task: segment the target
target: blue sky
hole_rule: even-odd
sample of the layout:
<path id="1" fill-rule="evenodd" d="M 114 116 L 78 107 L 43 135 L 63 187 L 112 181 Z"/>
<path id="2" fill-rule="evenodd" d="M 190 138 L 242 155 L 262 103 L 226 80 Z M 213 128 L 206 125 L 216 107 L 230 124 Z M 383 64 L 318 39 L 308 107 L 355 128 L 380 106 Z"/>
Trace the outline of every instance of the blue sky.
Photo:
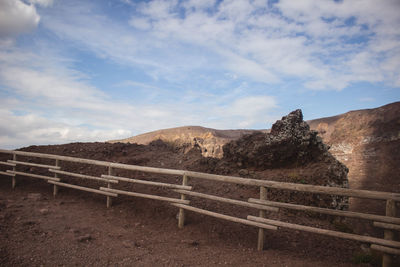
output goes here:
<path id="1" fill-rule="evenodd" d="M 220 1 L 210 0 L 150 1 L 116 0 L 112 1 L 58 0 L 0 0 L 0 148 L 13 148 L 36 144 L 50 144 L 83 141 L 102 141 L 127 137 L 154 130 L 187 125 L 198 125 L 221 129 L 251 128 L 256 129 L 268 129 L 275 120 L 298 108 L 302 108 L 305 119 L 333 116 L 351 110 L 376 107 L 400 100 L 400 0 L 377 1 L 373 0 L 332 1 L 325 0 L 282 1 Z"/>

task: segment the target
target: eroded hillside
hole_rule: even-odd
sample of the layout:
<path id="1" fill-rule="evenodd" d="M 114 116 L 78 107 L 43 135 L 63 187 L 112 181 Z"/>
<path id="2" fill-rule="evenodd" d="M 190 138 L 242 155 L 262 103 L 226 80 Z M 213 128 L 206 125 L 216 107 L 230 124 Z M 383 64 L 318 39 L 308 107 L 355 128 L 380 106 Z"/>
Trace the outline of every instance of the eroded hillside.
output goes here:
<path id="1" fill-rule="evenodd" d="M 336 116 L 307 121 L 311 130 L 316 130 L 324 142 L 330 146 L 330 153 L 349 168 L 349 180 L 351 188 L 360 188 L 387 191 L 400 191 L 399 181 L 400 165 L 400 101 L 377 108 L 353 111 Z M 119 141 L 143 144 L 148 144 L 152 141 L 159 139 L 171 144 L 176 144 L 182 147 L 187 151 L 194 147 L 198 147 L 201 151 L 203 156 L 220 158 L 224 157 L 222 146 L 247 134 L 258 133 L 261 137 L 260 131 L 248 130 L 218 130 L 194 126 L 189 126 L 152 132 Z M 270 130 L 263 130 L 264 134 Z"/>
<path id="2" fill-rule="evenodd" d="M 221 158 L 223 155 L 223 146 L 230 141 L 235 140 L 247 134 L 253 133 L 255 131 L 242 129 L 236 130 L 220 130 L 198 126 L 186 126 L 182 127 L 166 129 L 150 132 L 124 139 L 109 141 L 109 143 L 134 143 L 147 145 L 156 140 L 161 140 L 172 145 L 180 147 L 188 151 L 194 147 L 198 147 L 204 157 L 210 157 Z"/>

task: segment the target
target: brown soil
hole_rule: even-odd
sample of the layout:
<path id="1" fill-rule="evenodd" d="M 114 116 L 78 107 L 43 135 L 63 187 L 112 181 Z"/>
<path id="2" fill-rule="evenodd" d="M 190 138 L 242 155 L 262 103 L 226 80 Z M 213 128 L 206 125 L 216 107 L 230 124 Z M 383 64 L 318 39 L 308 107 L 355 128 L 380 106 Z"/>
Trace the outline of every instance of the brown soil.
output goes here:
<path id="1" fill-rule="evenodd" d="M 205 266 L 227 265 L 238 266 L 353 266 L 355 261 L 380 262 L 379 256 L 371 255 L 361 243 L 290 230 L 268 231 L 265 243 L 266 250 L 261 252 L 256 251 L 258 229 L 189 212 L 188 211 L 186 225 L 181 231 L 177 227 L 177 209 L 161 202 L 129 197 L 117 197 L 109 210 L 105 206 L 105 197 L 62 187 L 57 198 L 53 199 L 51 186 L 44 181 L 20 177 L 15 191 L 11 190 L 10 177 L 1 177 L 0 184 L 0 265 L 5 266 Z M 183 152 L 162 142 L 155 142 L 147 146 L 124 144 L 80 143 L 52 146 L 29 147 L 23 150 L 37 152 L 55 154 L 158 167 L 207 171 L 213 170 L 214 160 L 202 158 L 200 151 Z M 331 229 L 351 230 L 352 226 L 346 221 L 336 221 L 329 217 L 285 212 L 278 215 L 269 214 L 272 218 L 276 217 L 282 220 Z M 239 198 L 258 197 L 257 189 L 240 186 L 227 186 L 215 183 L 210 187 L 210 181 L 190 181 L 197 191 L 207 188 L 207 192 L 216 194 L 223 192 L 225 196 Z M 218 211 L 225 214 L 243 217 L 249 210 L 235 209 L 231 206 L 200 200 L 194 200 L 192 205 Z M 64 163 L 63 169 L 94 175 L 105 173 L 104 169 Z M 135 185 L 135 190 L 160 194 L 163 189 L 155 188 L 149 189 Z M 156 176 L 158 181 L 178 182 L 180 177 Z M 37 173 L 49 174 L 36 168 L 18 167 L 22 171 L 33 171 Z M 256 177 L 261 174 L 266 175 L 265 171 L 261 173 L 254 172 L 245 174 Z M 273 170 L 274 175 L 282 175 L 286 170 Z M 152 176 L 142 175 L 141 179 L 148 179 Z M 251 215 L 257 215 L 258 211 L 254 210 Z M 242 170 L 234 170 L 234 175 Z M 71 178 L 70 183 L 77 182 Z"/>
<path id="2" fill-rule="evenodd" d="M 189 214 L 187 224 L 183 230 L 178 230 L 175 216 L 177 211 L 162 203 L 138 199 L 130 199 L 116 200 L 112 208 L 106 210 L 104 198 L 64 189 L 57 198 L 53 199 L 49 185 L 38 182 L 21 181 L 22 185 L 14 191 L 10 190 L 9 183 L 1 183 L 0 242 L 0 265 L 5 266 L 157 266 L 213 266 L 217 265 L 246 266 L 351 266 L 351 259 L 359 244 L 332 238 L 287 231 L 268 232 L 266 240 L 267 251 L 259 252 L 255 249 L 257 229 L 193 214 Z M 35 200 L 35 194 L 40 194 L 40 199 Z"/>

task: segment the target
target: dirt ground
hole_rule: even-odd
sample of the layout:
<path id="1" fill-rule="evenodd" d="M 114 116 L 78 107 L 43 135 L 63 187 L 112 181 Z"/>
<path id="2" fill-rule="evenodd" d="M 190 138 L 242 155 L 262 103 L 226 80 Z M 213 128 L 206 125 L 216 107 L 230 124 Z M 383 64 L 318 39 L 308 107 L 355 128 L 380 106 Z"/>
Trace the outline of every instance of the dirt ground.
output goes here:
<path id="1" fill-rule="evenodd" d="M 265 243 L 267 249 L 261 252 L 256 251 L 257 229 L 204 216 L 188 213 L 187 223 L 183 230 L 178 229 L 176 217 L 177 210 L 165 204 L 156 201 L 131 198 L 115 199 L 112 207 L 107 209 L 105 205 L 105 197 L 68 189 L 61 189 L 55 200 L 52 195 L 52 187 L 43 181 L 36 181 L 20 178 L 18 188 L 11 190 L 9 179 L 1 178 L 0 186 L 0 266 L 183 266 L 215 266 L 219 265 L 236 266 L 353 266 L 354 257 L 362 244 L 343 240 L 293 231 L 280 230 L 276 232 L 268 231 Z"/>
<path id="2" fill-rule="evenodd" d="M 53 187 L 45 181 L 31 178 L 18 177 L 16 190 L 11 190 L 11 177 L 0 176 L 0 266 L 216 266 L 220 265 L 237 266 L 356 266 L 379 266 L 380 256 L 369 251 L 368 246 L 357 242 L 290 230 L 266 231 L 265 250 L 260 252 L 256 249 L 258 229 L 256 228 L 188 212 L 184 229 L 178 229 L 176 217 L 178 210 L 167 203 L 145 199 L 120 196 L 113 200 L 112 208 L 106 209 L 106 197 L 95 194 L 62 187 L 55 199 L 52 194 Z M 210 168 L 199 153 L 182 153 L 162 144 L 145 146 L 114 144 L 91 143 L 81 144 L 77 143 L 67 145 L 32 147 L 24 149 L 28 151 L 57 154 L 148 166 L 204 171 Z M 352 228 L 351 222 L 336 222 L 327 216 L 318 217 L 312 214 L 302 218 L 298 213 L 279 213 L 279 215 L 270 214 L 271 218 L 277 218 L 286 221 L 335 230 L 337 227 Z M 227 186 L 205 180 L 200 182 L 190 181 L 197 191 L 205 190 L 213 194 L 224 192 L 224 196 L 239 199 L 258 196 L 258 190 L 239 186 Z M 249 211 L 209 201 L 192 199 L 191 205 L 239 217 L 247 216 Z M 106 171 L 100 167 L 78 166 L 65 162 L 61 164 L 63 170 L 78 172 L 98 176 Z M 43 170 L 20 166 L 17 170 L 37 173 L 50 176 L 54 175 Z M 179 182 L 179 178 L 157 176 L 158 182 Z M 161 189 L 153 188 L 143 192 L 161 195 Z M 68 183 L 78 183 L 82 185 L 82 181 L 71 179 Z M 256 216 L 259 211 L 253 210 L 249 213 Z M 46 161 L 35 161 L 44 164 L 54 164 Z M 145 189 L 135 185 L 135 191 Z M 84 184 L 93 187 L 93 183 Z M 150 177 L 141 176 L 144 180 Z M 121 172 L 121 176 L 128 175 Z"/>

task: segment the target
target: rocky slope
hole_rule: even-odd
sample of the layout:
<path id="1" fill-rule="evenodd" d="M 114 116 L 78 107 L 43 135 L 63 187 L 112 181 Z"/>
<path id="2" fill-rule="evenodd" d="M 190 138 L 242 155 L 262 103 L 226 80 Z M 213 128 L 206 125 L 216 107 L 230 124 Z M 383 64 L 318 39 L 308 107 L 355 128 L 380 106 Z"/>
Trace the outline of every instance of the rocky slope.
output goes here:
<path id="1" fill-rule="evenodd" d="M 111 143 L 134 143 L 146 145 L 158 139 L 170 144 L 184 148 L 187 151 L 194 147 L 199 147 L 204 157 L 210 157 L 221 158 L 223 155 L 223 145 L 233 140 L 235 140 L 247 134 L 253 133 L 255 130 L 246 130 L 242 129 L 238 130 L 220 130 L 198 126 L 186 126 L 184 127 L 180 127 L 160 130 L 147 133 L 124 139 L 108 141 Z"/>
<path id="2" fill-rule="evenodd" d="M 382 191 L 400 192 L 400 101 L 377 108 L 363 110 L 351 111 L 337 116 L 313 120 L 308 122 L 311 128 L 317 130 L 325 143 L 331 146 L 330 151 L 334 156 L 346 165 L 349 169 L 349 182 L 350 188 L 358 188 Z M 355 209 L 366 210 L 384 210 L 384 202 L 379 206 L 375 203 L 360 202 L 356 200 L 352 200 L 351 204 Z"/>
<path id="3" fill-rule="evenodd" d="M 330 146 L 330 153 L 349 168 L 349 175 L 350 187 L 380 190 L 400 191 L 399 181 L 400 165 L 400 101 L 377 108 L 353 111 L 336 116 L 307 121 L 311 129 L 316 131 L 325 143 Z M 168 143 L 176 144 L 186 148 L 185 152 L 196 146 L 201 150 L 203 156 L 220 158 L 224 157 L 222 146 L 231 141 L 236 140 L 244 135 L 256 132 L 262 136 L 260 132 L 269 132 L 269 130 L 256 131 L 252 130 L 218 130 L 196 126 L 190 126 L 156 131 L 117 141 L 129 143 L 148 144 L 152 141 L 160 139 Z"/>

